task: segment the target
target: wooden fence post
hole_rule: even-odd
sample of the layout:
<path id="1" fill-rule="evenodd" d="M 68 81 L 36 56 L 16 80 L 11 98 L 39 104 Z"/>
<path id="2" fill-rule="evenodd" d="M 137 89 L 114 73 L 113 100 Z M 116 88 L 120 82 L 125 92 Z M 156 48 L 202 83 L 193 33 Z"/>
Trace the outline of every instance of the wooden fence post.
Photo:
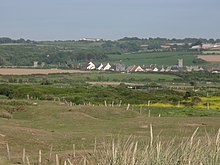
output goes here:
<path id="1" fill-rule="evenodd" d="M 178 101 L 178 109 L 180 106 L 180 101 Z"/>
<path id="2" fill-rule="evenodd" d="M 208 111 L 210 108 L 210 104 L 211 103 L 207 102 L 207 107 Z"/>
<path id="3" fill-rule="evenodd" d="M 126 109 L 127 110 L 129 110 L 130 106 L 129 102 Z"/>
<path id="4" fill-rule="evenodd" d="M 119 104 L 119 108 L 120 106 L 121 108 L 122 100 L 120 100 Z"/>
<path id="5" fill-rule="evenodd" d="M 95 136 L 94 148 L 94 154 L 96 151 L 97 143 L 96 138 Z"/>
<path id="6" fill-rule="evenodd" d="M 59 165 L 59 158 L 57 153 L 56 156 L 56 165 Z"/>
<path id="7" fill-rule="evenodd" d="M 39 157 L 38 164 L 41 165 L 42 161 L 42 154 L 40 149 L 39 152 Z"/>
<path id="8" fill-rule="evenodd" d="M 114 107 L 114 101 L 112 101 L 112 107 Z"/>
<path id="9" fill-rule="evenodd" d="M 25 148 L 23 148 L 22 157 L 22 162 L 25 163 L 25 159 L 26 157 L 25 154 L 26 156 L 25 152 Z"/>
<path id="10" fill-rule="evenodd" d="M 49 161 L 51 161 L 52 153 L 53 149 L 53 145 L 51 145 L 49 155 Z"/>
<path id="11" fill-rule="evenodd" d="M 151 117 L 151 110 L 149 108 L 148 117 Z"/>
<path id="12" fill-rule="evenodd" d="M 83 165 L 84 165 L 88 164 L 85 162 L 87 161 L 85 156 L 84 159 Z"/>
<path id="13" fill-rule="evenodd" d="M 148 108 L 150 106 L 150 102 L 152 101 L 148 100 Z"/>
<path id="14" fill-rule="evenodd" d="M 8 143 L 6 145 L 8 158 L 9 162 L 11 160 L 10 151 Z"/>
<path id="15" fill-rule="evenodd" d="M 142 105 L 140 108 L 140 112 L 138 113 L 142 114 Z"/>
<path id="16" fill-rule="evenodd" d="M 75 158 L 76 157 L 75 150 L 75 144 L 73 144 L 73 155 L 71 155 Z"/>

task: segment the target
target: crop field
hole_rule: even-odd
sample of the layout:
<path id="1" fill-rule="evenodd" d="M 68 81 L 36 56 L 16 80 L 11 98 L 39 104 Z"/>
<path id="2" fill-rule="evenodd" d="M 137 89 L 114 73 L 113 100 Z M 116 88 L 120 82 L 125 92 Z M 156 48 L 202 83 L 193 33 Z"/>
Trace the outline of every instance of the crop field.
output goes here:
<path id="1" fill-rule="evenodd" d="M 87 71 L 73 70 L 69 70 L 53 69 L 26 69 L 10 68 L 0 68 L 0 75 L 24 75 L 41 74 L 46 74 L 63 73 L 86 73 L 89 71 L 85 72 Z"/>
<path id="2" fill-rule="evenodd" d="M 199 55 L 198 58 L 202 59 L 209 62 L 220 62 L 220 55 Z"/>
<path id="3" fill-rule="evenodd" d="M 163 143 L 167 144 L 175 138 L 177 141 L 173 143 L 178 144 L 178 141 L 185 140 L 192 136 L 194 131 L 199 127 L 195 137 L 203 140 L 215 137 L 220 126 L 219 119 L 219 112 L 217 111 L 203 109 L 197 114 L 192 112 L 196 111 L 189 108 L 183 108 L 175 109 L 165 108 L 160 109 L 153 107 L 131 107 L 128 109 L 124 104 L 120 107 L 116 105 L 111 107 L 87 105 L 69 106 L 61 102 L 55 101 L 23 100 L 11 100 L 1 99 L 0 104 L 1 116 L 0 121 L 0 160 L 8 158 L 6 147 L 7 143 L 10 148 L 10 155 L 12 162 L 22 162 L 22 150 L 24 147 L 31 163 L 38 161 L 38 151 L 42 150 L 42 157 L 44 164 L 48 160 L 55 161 L 55 155 L 58 154 L 61 160 L 69 159 L 73 162 L 77 160 L 82 160 L 93 152 L 94 148 L 101 150 L 102 146 L 110 140 L 120 138 L 127 138 L 131 135 L 136 137 L 140 144 L 149 140 L 152 135 L 151 124 L 156 142 L 159 136 Z M 1 115 L 11 110 L 14 112 L 9 117 Z M 198 117 L 203 113 L 207 113 L 208 117 Z M 212 117 L 212 113 L 217 114 Z M 84 163 L 79 161 L 78 164 Z M 75 155 L 73 158 L 73 151 Z"/>
<path id="4" fill-rule="evenodd" d="M 175 65 L 178 63 L 178 59 L 181 58 L 185 59 L 184 60 L 184 65 L 190 65 L 194 64 L 191 62 L 198 57 L 197 56 L 193 54 L 185 52 L 145 52 L 141 53 L 131 53 L 119 55 L 109 55 L 109 59 L 106 60 L 108 61 L 101 61 L 104 62 L 117 63 L 121 62 L 128 66 L 133 65 L 149 65 L 153 64 L 160 65 L 168 66 L 171 65 Z"/>

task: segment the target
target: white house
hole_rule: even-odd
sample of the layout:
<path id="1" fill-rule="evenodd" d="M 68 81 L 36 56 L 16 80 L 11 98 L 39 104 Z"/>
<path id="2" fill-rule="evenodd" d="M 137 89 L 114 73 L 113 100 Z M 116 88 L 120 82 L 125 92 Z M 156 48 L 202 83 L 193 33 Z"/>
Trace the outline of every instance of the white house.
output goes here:
<path id="1" fill-rule="evenodd" d="M 108 62 L 104 67 L 103 65 L 103 70 L 110 70 L 111 66 Z"/>
<path id="2" fill-rule="evenodd" d="M 154 67 L 153 72 L 158 72 L 160 70 L 156 67 Z"/>
<path id="3" fill-rule="evenodd" d="M 102 62 L 98 67 L 97 70 L 99 70 L 103 69 L 104 64 L 103 66 Z"/>
<path id="4" fill-rule="evenodd" d="M 91 62 L 89 62 L 86 69 L 88 70 L 92 70 L 96 68 L 95 64 Z"/>

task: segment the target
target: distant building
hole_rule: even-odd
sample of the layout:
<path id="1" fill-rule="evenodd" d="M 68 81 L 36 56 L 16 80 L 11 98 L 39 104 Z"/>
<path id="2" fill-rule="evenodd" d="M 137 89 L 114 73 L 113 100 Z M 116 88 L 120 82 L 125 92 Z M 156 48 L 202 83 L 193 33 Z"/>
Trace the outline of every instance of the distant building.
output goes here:
<path id="1" fill-rule="evenodd" d="M 41 67 L 45 67 L 46 66 L 45 62 L 42 62 L 41 65 Z"/>
<path id="2" fill-rule="evenodd" d="M 38 61 L 34 61 L 33 67 L 38 67 Z"/>
<path id="3" fill-rule="evenodd" d="M 203 47 L 200 45 L 194 45 L 196 46 L 192 46 L 191 49 L 201 49 Z"/>
<path id="4" fill-rule="evenodd" d="M 173 72 L 178 72 L 179 71 L 179 67 L 177 65 L 173 65 L 172 67 L 171 65 L 170 71 Z"/>
<path id="5" fill-rule="evenodd" d="M 103 70 L 110 70 L 111 68 L 111 66 L 108 62 L 104 67 L 103 65 Z"/>
<path id="6" fill-rule="evenodd" d="M 96 69 L 98 70 L 102 70 L 104 65 L 102 63 L 99 65 L 98 66 Z"/>
<path id="7" fill-rule="evenodd" d="M 160 69 L 160 72 L 165 72 L 165 69 L 163 65 Z"/>
<path id="8" fill-rule="evenodd" d="M 89 62 L 86 68 L 88 70 L 92 70 L 96 68 L 95 64 L 91 62 Z"/>
<path id="9" fill-rule="evenodd" d="M 87 41 L 98 42 L 103 40 L 104 39 L 96 38 L 82 38 L 81 41 Z"/>
<path id="10" fill-rule="evenodd" d="M 178 59 L 178 67 L 181 68 L 183 67 L 183 59 Z"/>
<path id="11" fill-rule="evenodd" d="M 134 65 L 132 66 L 131 66 L 127 68 L 127 72 L 143 72 L 145 70 L 143 69 L 142 68 L 142 67 Z"/>
<path id="12" fill-rule="evenodd" d="M 125 66 L 126 65 L 119 63 L 115 63 L 117 64 L 113 64 L 111 68 L 111 70 L 115 71 L 122 72 L 126 71 Z"/>
<path id="13" fill-rule="evenodd" d="M 204 71 L 204 68 L 203 68 L 199 66 L 186 66 L 186 70 L 187 72 L 198 71 Z"/>

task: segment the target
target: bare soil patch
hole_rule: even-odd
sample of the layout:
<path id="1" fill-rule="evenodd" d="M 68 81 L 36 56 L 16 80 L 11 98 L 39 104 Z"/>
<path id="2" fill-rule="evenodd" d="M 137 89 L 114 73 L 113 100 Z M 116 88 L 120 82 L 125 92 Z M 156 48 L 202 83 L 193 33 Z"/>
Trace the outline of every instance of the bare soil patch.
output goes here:
<path id="1" fill-rule="evenodd" d="M 197 127 L 206 126 L 206 124 L 204 123 L 189 123 L 185 124 L 185 126 L 192 127 Z"/>
<path id="2" fill-rule="evenodd" d="M 47 74 L 60 73 L 88 73 L 89 71 L 73 70 L 69 70 L 53 69 L 29 69 L 7 68 L 0 68 L 0 75 L 24 75 L 41 74 L 45 74 L 43 75 Z"/>
<path id="3" fill-rule="evenodd" d="M 220 55 L 199 55 L 198 58 L 199 58 L 206 61 L 211 62 L 220 62 Z"/>
<path id="4" fill-rule="evenodd" d="M 101 82 L 87 82 L 88 84 L 97 85 L 121 85 L 119 84 L 123 83 L 125 82 L 117 82 L 109 81 L 107 82 L 103 81 Z M 145 84 L 137 83 L 125 83 L 127 85 L 143 85 Z"/>

